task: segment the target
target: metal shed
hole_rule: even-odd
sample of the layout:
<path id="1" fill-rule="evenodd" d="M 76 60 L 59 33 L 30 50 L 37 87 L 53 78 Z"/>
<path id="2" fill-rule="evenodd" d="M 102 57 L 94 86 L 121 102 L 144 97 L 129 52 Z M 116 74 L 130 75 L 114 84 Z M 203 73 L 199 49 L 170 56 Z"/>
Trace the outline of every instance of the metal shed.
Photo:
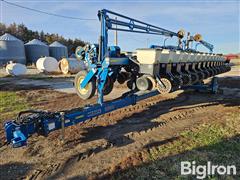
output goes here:
<path id="1" fill-rule="evenodd" d="M 49 56 L 49 49 L 48 45 L 47 45 L 39 40 L 38 39 L 34 39 L 29 42 L 25 44 L 25 51 L 26 53 L 27 63 L 32 64 L 32 63 L 36 63 L 37 60 L 41 57 Z"/>
<path id="2" fill-rule="evenodd" d="M 12 61 L 23 64 L 26 64 L 26 59 L 24 47 L 24 43 L 20 40 L 13 36 L 7 33 L 3 34 L 5 35 L 0 36 L 0 66 L 7 64 L 7 62 Z"/>
<path id="3" fill-rule="evenodd" d="M 55 59 L 59 60 L 63 58 L 67 58 L 68 56 L 68 52 L 67 47 L 60 43 L 56 41 L 54 42 L 53 43 L 49 45 L 49 52 L 50 56 L 55 58 Z"/>

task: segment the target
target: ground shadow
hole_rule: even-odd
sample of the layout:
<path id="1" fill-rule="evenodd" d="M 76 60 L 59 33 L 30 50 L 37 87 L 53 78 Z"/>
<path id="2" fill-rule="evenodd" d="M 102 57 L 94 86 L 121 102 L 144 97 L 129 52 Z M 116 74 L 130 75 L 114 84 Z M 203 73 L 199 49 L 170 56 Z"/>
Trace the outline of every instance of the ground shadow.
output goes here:
<path id="1" fill-rule="evenodd" d="M 164 125 L 165 123 L 164 121 L 160 122 L 153 122 L 150 120 L 157 118 L 161 119 L 161 115 L 168 113 L 169 111 L 173 111 L 186 109 L 191 108 L 187 106 L 193 106 L 197 107 L 199 105 L 206 103 L 205 107 L 210 106 L 221 104 L 225 106 L 240 106 L 240 101 L 233 96 L 226 97 L 222 94 L 212 94 L 204 92 L 197 92 L 189 90 L 179 94 L 175 99 L 160 101 L 144 110 L 138 113 L 134 113 L 130 116 L 126 118 L 122 119 L 115 124 L 106 126 L 98 126 L 94 127 L 84 128 L 84 132 L 82 135 L 83 137 L 79 139 L 79 142 L 87 142 L 96 140 L 104 138 L 111 142 L 116 146 L 120 146 L 128 144 L 133 141 L 127 139 L 124 135 L 128 133 L 146 131 L 149 129 L 156 127 L 160 125 Z M 115 131 L 117 135 L 118 133 L 119 138 L 113 136 Z M 121 141 L 121 137 L 125 139 L 126 141 L 122 140 Z M 111 116 L 107 117 L 111 119 Z M 71 143 L 69 140 L 67 143 Z M 172 110 L 170 109 L 175 108 Z"/>
<path id="2" fill-rule="evenodd" d="M 1 164 L 0 167 L 0 179 L 4 180 L 20 179 L 24 179 L 28 172 L 32 170 L 32 166 L 31 164 L 15 162 L 11 162 L 13 163 L 3 164 Z"/>
<path id="3" fill-rule="evenodd" d="M 180 109 L 186 109 L 190 106 L 193 105 L 197 107 L 199 104 L 206 103 L 211 103 L 204 106 L 211 106 L 221 104 L 225 106 L 239 106 L 240 104 L 239 100 L 233 97 L 225 97 L 220 94 L 216 94 L 202 93 L 191 91 L 186 91 L 181 93 L 174 99 L 170 100 L 160 101 L 139 113 L 135 113 L 128 117 L 120 120 L 115 124 L 107 126 L 100 126 L 85 128 L 81 138 L 72 140 L 66 140 L 66 146 L 70 148 L 79 143 L 89 142 L 100 139 L 106 139 L 109 143 L 107 146 L 103 147 L 100 146 L 89 150 L 89 151 L 81 153 L 77 153 L 68 159 L 60 171 L 56 173 L 56 177 L 63 172 L 66 172 L 69 167 L 69 162 L 73 159 L 79 161 L 84 159 L 94 154 L 104 151 L 110 147 L 119 147 L 127 145 L 135 141 L 125 135 L 128 133 L 131 133 L 145 131 L 160 125 L 164 125 L 165 121 L 159 122 L 151 122 L 152 119 L 161 117 L 161 115 L 170 112 L 172 107 L 178 107 L 172 111 Z M 193 154 L 197 151 L 207 151 L 208 149 L 211 151 L 216 148 L 222 146 L 228 146 L 228 140 L 224 140 L 220 143 L 209 146 L 200 148 L 186 152 L 186 154 Z M 152 147 L 160 146 L 167 143 L 172 142 L 178 139 L 180 137 L 173 137 L 173 138 L 151 143 L 144 146 L 144 148 L 148 149 Z M 170 159 L 183 156 L 185 153 L 184 153 L 177 156 L 169 157 Z M 240 138 L 238 136 L 232 139 L 235 140 Z M 168 162 L 168 158 L 162 160 Z M 73 179 L 78 179 L 78 177 L 74 177 Z M 107 177 L 109 177 L 116 174 L 113 174 Z M 165 176 L 168 177 L 169 173 Z M 74 144 L 70 144 L 74 141 Z M 108 117 L 111 118 L 111 116 Z"/>

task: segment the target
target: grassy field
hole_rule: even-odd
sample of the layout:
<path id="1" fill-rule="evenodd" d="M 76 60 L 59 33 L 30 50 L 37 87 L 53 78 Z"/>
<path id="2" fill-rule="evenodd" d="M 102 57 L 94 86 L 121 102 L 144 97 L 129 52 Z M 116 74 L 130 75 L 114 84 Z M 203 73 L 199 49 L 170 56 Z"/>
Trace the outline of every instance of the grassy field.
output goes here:
<path id="1" fill-rule="evenodd" d="M 0 117 L 0 121 L 5 120 L 11 118 L 13 118 L 19 112 L 23 110 L 25 110 L 29 108 L 29 107 L 26 101 L 18 95 L 17 96 L 16 92 L 10 91 L 0 91 L 0 112 L 1 116 Z"/>
<path id="2" fill-rule="evenodd" d="M 220 123 L 204 124 L 195 129 L 190 131 L 186 131 L 181 134 L 180 138 L 169 143 L 163 145 L 148 149 L 146 152 L 148 157 L 147 162 L 141 165 L 136 167 L 132 167 L 126 170 L 114 174 L 113 179 L 182 179 L 195 179 L 197 176 L 180 176 L 180 161 L 196 161 L 196 165 L 206 165 L 208 160 L 215 165 L 235 165 L 238 171 L 240 167 L 240 159 L 239 155 L 240 149 L 240 128 L 239 121 L 240 119 L 239 114 L 229 114 L 228 117 L 224 123 Z M 211 176 L 205 178 L 209 179 L 236 179 L 239 174 L 236 176 Z"/>

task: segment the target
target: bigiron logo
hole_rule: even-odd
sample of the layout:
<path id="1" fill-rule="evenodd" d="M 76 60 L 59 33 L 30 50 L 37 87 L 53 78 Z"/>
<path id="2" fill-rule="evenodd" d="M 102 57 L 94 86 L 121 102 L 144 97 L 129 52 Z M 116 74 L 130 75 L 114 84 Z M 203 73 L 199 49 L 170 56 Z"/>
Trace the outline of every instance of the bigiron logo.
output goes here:
<path id="1" fill-rule="evenodd" d="M 181 175 L 195 175 L 197 179 L 203 179 L 211 175 L 236 175 L 237 171 L 237 170 L 235 165 L 226 165 L 228 166 L 222 165 L 215 165 L 208 161 L 207 164 L 203 165 L 197 165 L 195 161 L 190 162 L 188 161 L 182 161 L 181 164 Z"/>

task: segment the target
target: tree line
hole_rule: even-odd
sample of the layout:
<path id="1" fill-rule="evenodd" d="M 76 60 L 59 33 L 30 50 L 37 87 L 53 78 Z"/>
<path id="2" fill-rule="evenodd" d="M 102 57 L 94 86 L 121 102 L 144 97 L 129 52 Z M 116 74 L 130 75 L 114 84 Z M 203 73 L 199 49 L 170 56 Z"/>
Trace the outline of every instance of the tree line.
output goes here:
<path id="1" fill-rule="evenodd" d="M 55 33 L 49 34 L 51 33 L 46 33 L 42 31 L 34 31 L 29 29 L 23 24 L 19 24 L 13 23 L 9 25 L 8 26 L 2 23 L 0 23 L 0 36 L 4 34 L 4 33 L 8 33 L 20 39 L 25 43 L 26 43 L 32 40 L 33 39 L 38 39 L 45 43 L 50 44 L 54 42 L 55 41 L 57 41 L 67 46 L 69 55 L 75 52 L 76 47 L 79 46 L 84 46 L 86 43 L 80 39 L 74 38 L 76 39 L 67 39 L 60 35 Z"/>

